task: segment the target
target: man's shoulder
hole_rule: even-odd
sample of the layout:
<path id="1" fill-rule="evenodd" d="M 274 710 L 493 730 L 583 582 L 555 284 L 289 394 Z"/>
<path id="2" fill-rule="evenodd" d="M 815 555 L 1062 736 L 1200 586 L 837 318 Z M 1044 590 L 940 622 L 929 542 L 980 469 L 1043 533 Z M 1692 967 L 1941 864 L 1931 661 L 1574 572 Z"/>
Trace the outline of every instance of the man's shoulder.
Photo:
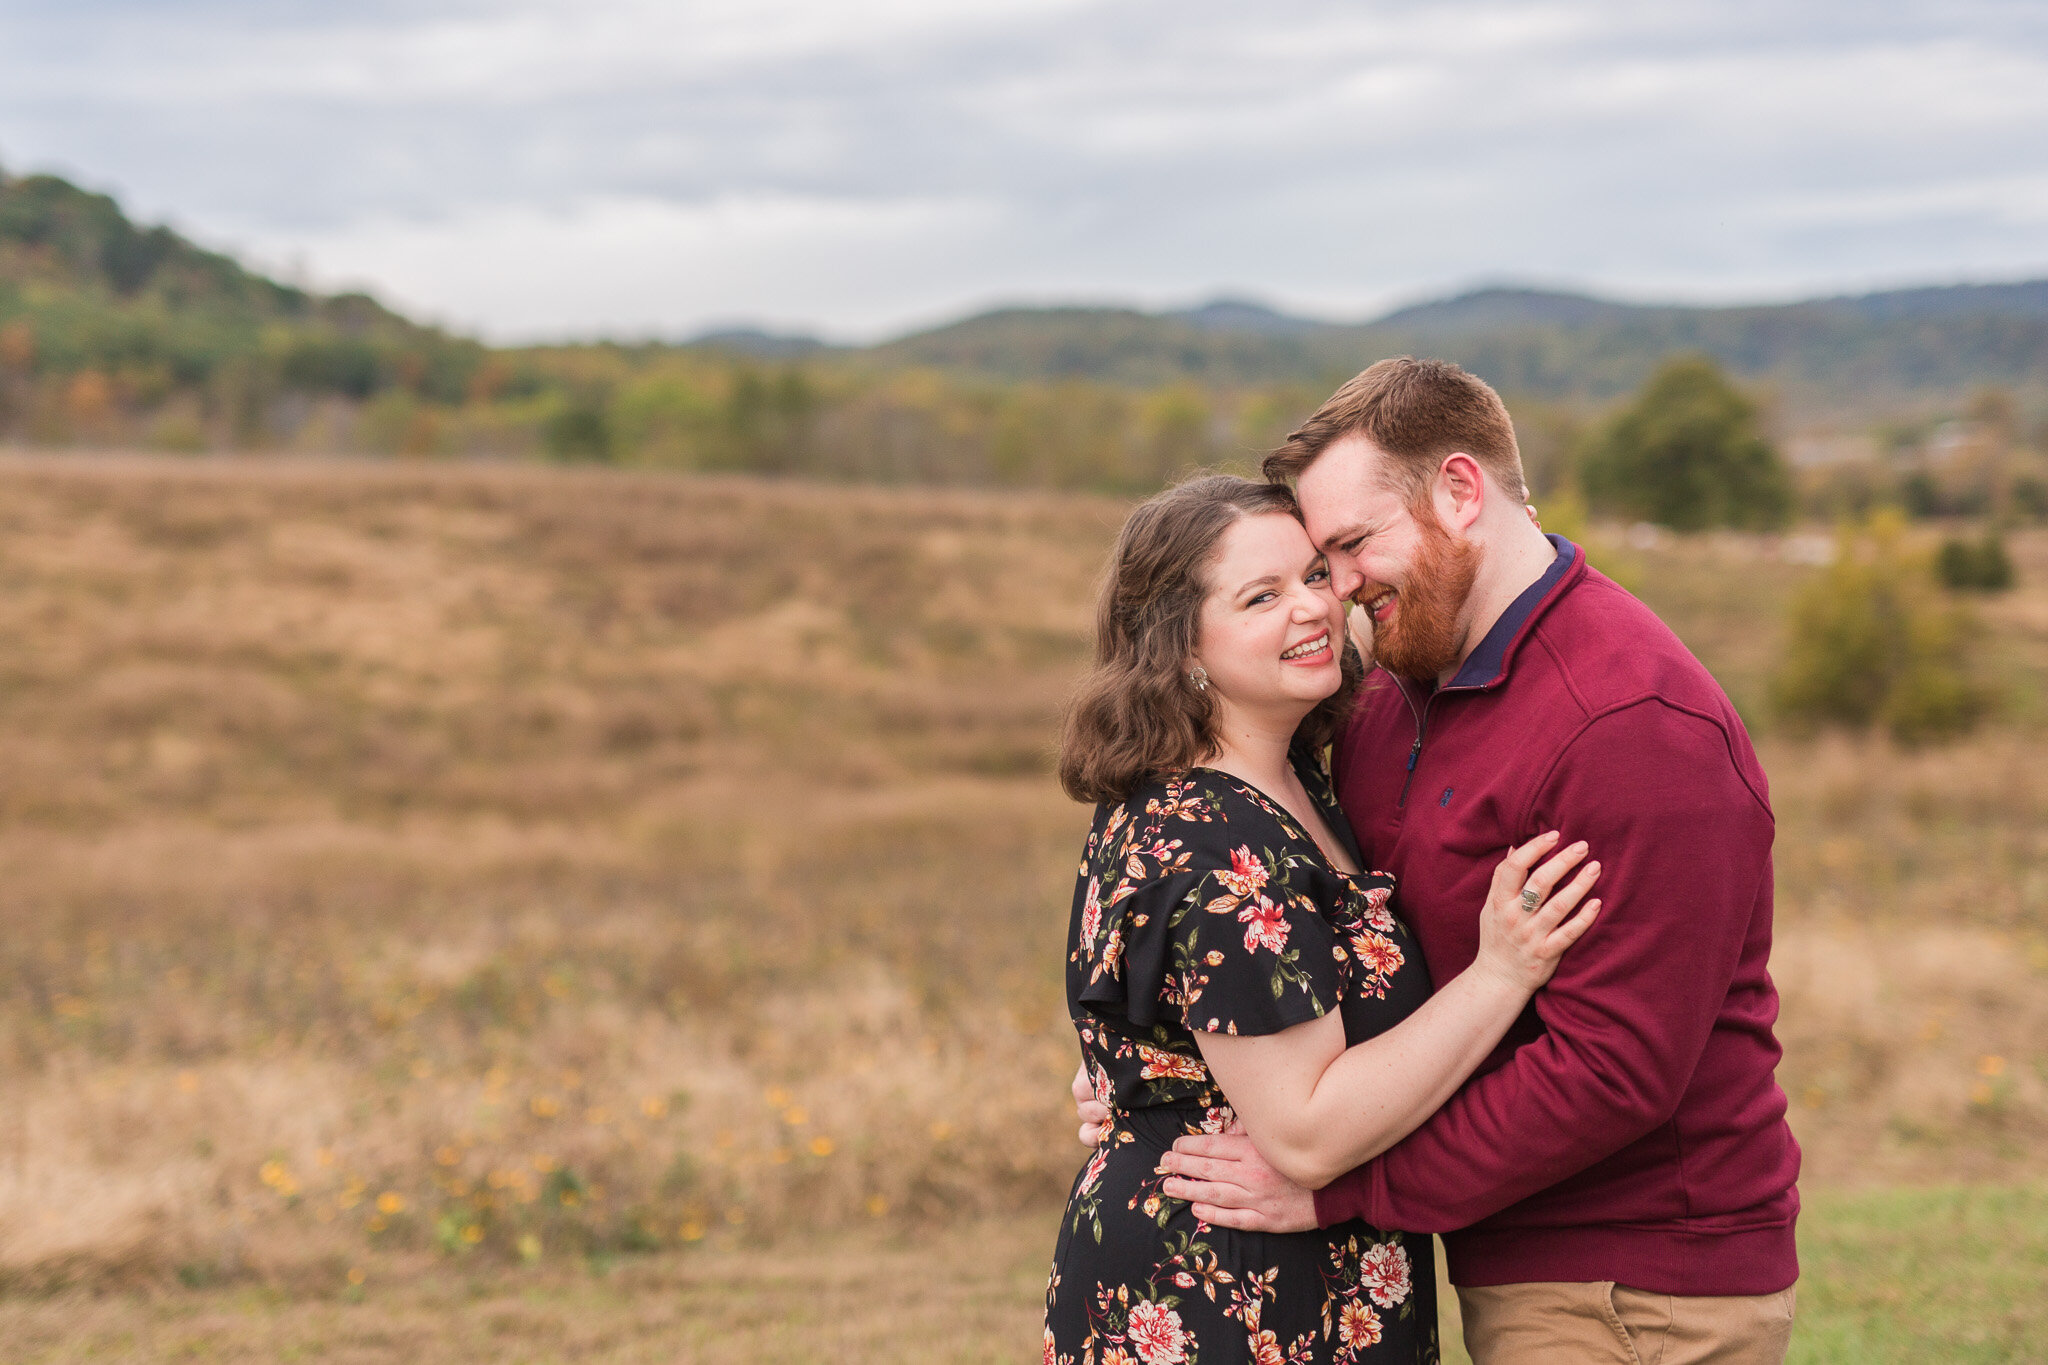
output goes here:
<path id="1" fill-rule="evenodd" d="M 1525 755 L 1558 754 L 1605 717 L 1640 708 L 1630 730 L 1657 713 L 1690 715 L 1721 730 L 1739 767 L 1753 761 L 1745 726 L 1721 685 L 1656 613 L 1609 577 L 1589 568 L 1536 615 L 1514 646 L 1502 681 L 1490 690 L 1505 704 L 1489 710 L 1489 724 L 1512 731 Z M 1348 755 L 1405 750 L 1415 737 L 1417 700 L 1392 676 L 1378 670 L 1368 677 L 1339 743 L 1339 768 Z"/>
<path id="2" fill-rule="evenodd" d="M 1655 611 L 1607 576 L 1590 569 L 1535 622 L 1516 664 L 1533 672 L 1554 671 L 1588 718 L 1645 700 L 1654 700 L 1724 722 L 1736 719 L 1733 708 L 1721 686 Z"/>
<path id="3" fill-rule="evenodd" d="M 1531 640 L 1542 660 L 1531 671 L 1551 671 L 1563 690 L 1571 692 L 1581 724 L 1567 751 L 1602 755 L 1597 767 L 1648 768 L 1675 765 L 1699 778 L 1719 769 L 1749 794 L 1765 816 L 1769 811 L 1768 785 L 1742 719 L 1720 683 L 1649 607 L 1606 576 L 1590 571 L 1583 582 L 1556 603 Z"/>
<path id="4" fill-rule="evenodd" d="M 1607 576 L 1589 568 L 1537 616 L 1514 646 L 1503 683 L 1496 689 L 1538 708 L 1552 724 L 1575 725 L 1611 709 L 1645 698 L 1662 699 L 1687 709 L 1734 713 L 1718 683 L 1655 612 Z M 1353 732 L 1410 724 L 1415 701 L 1390 674 L 1375 670 L 1361 690 L 1349 726 Z M 1514 706 L 1512 723 L 1527 724 L 1532 718 Z"/>

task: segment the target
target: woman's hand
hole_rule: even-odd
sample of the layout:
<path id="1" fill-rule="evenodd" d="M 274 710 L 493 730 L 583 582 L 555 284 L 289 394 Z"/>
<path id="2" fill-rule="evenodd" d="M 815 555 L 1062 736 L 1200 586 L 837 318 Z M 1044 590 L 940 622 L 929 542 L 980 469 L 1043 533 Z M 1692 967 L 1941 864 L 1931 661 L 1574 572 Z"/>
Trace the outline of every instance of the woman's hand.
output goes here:
<path id="1" fill-rule="evenodd" d="M 1346 618 L 1349 636 L 1359 651 L 1365 672 L 1370 673 L 1375 665 L 1374 640 L 1374 629 L 1372 619 L 1363 607 L 1354 602 L 1348 602 L 1346 606 Z"/>
<path id="2" fill-rule="evenodd" d="M 1553 830 L 1513 850 L 1497 865 L 1481 919 L 1479 951 L 1474 965 L 1529 995 L 1549 980 L 1564 952 L 1588 929 L 1600 906 L 1598 899 L 1588 901 L 1572 915 L 1599 875 L 1600 863 L 1588 862 L 1562 887 L 1558 883 L 1587 857 L 1588 844 L 1578 841 L 1537 865 L 1557 844 L 1562 836 Z M 1535 891 L 1535 909 L 1530 909 L 1523 892 Z"/>

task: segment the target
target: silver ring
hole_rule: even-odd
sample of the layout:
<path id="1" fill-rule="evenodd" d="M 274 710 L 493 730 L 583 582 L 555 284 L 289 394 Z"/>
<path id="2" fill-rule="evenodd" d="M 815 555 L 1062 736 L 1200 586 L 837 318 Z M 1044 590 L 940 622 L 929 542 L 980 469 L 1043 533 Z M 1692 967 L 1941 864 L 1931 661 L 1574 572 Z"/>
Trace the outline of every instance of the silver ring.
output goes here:
<path id="1" fill-rule="evenodd" d="M 1535 913 L 1542 900 L 1541 893 L 1532 887 L 1527 887 L 1519 894 L 1524 913 Z"/>

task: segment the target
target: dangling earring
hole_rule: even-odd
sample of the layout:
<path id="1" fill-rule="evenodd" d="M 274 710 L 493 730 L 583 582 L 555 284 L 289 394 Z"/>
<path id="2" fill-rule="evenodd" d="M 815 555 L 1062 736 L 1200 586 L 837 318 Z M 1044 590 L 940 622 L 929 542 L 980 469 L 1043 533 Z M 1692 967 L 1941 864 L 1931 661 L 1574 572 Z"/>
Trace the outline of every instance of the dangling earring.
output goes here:
<path id="1" fill-rule="evenodd" d="M 1189 672 L 1188 679 L 1196 690 L 1206 692 L 1209 685 L 1209 677 L 1204 667 L 1197 665 Z"/>

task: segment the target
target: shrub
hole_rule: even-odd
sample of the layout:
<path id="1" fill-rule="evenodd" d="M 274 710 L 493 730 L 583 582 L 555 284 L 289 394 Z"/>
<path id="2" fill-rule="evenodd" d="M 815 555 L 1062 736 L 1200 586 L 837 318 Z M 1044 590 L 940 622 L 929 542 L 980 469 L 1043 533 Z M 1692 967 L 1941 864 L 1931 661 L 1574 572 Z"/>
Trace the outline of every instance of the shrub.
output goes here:
<path id="1" fill-rule="evenodd" d="M 1958 591 L 1999 592 L 2009 589 L 2014 583 L 2014 567 L 2002 539 L 1994 530 L 1975 542 L 1953 537 L 1943 541 L 1936 559 L 1937 574 L 1945 587 Z"/>
<path id="2" fill-rule="evenodd" d="M 1989 710 L 1994 694 L 1972 669 L 1973 621 L 1959 606 L 1943 599 L 1924 559 L 1905 552 L 1897 515 L 1881 514 L 1861 528 L 1844 528 L 1831 566 L 1796 596 L 1791 609 L 1787 642 L 1771 688 L 1774 707 L 1791 725 L 1808 729 L 1828 724 L 1860 729 L 1881 723 L 1900 743 L 1919 744 L 1967 733 Z"/>

